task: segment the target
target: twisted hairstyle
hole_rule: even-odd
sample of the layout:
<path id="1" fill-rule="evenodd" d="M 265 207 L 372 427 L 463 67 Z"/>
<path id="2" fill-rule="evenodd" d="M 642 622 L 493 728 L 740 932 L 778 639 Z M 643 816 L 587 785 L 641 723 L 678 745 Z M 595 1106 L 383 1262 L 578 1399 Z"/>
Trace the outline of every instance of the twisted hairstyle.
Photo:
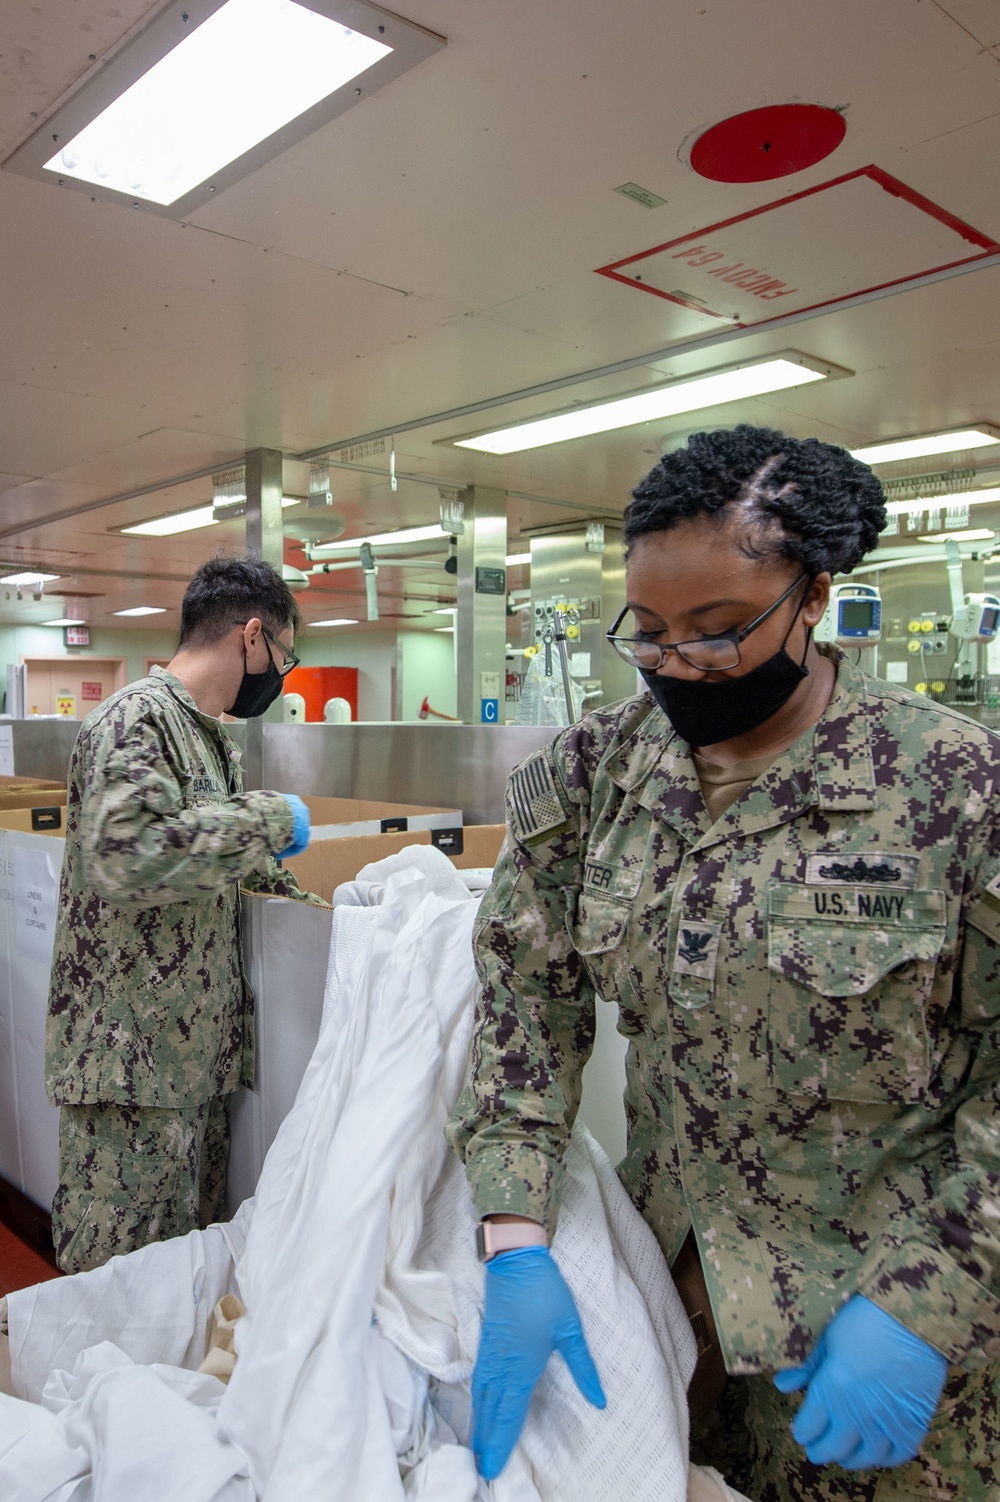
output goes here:
<path id="1" fill-rule="evenodd" d="M 740 425 L 732 429 L 692 434 L 685 447 L 665 455 L 633 490 L 633 500 L 625 510 L 623 534 L 627 556 L 637 539 L 649 533 L 667 531 L 682 521 L 705 515 L 723 524 L 744 515 L 737 546 L 749 558 L 763 563 L 786 557 L 814 577 L 821 572 L 849 573 L 874 546 L 887 520 L 881 484 L 871 469 L 842 448 L 813 439 L 798 440 L 768 428 Z"/>

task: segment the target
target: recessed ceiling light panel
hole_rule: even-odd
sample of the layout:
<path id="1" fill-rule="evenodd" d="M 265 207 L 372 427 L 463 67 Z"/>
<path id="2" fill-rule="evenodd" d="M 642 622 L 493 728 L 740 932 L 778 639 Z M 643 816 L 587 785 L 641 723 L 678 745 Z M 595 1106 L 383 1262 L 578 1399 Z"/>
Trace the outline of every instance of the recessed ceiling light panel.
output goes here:
<path id="1" fill-rule="evenodd" d="M 377 547 L 386 547 L 408 545 L 420 542 L 433 542 L 443 547 L 447 545 L 449 535 L 441 529 L 440 523 L 403 529 L 384 533 L 362 535 L 353 538 L 316 544 L 314 552 L 352 552 L 357 553 L 364 542 L 368 542 Z"/>
<path id="2" fill-rule="evenodd" d="M 54 574 L 34 572 L 20 572 L 7 574 L 0 579 L 0 584 L 18 586 L 31 586 L 57 580 L 60 576 Z"/>
<path id="3" fill-rule="evenodd" d="M 162 613 L 166 613 L 163 607 L 138 606 L 114 612 L 112 613 L 118 617 L 139 617 Z"/>
<path id="4" fill-rule="evenodd" d="M 64 103 L 4 165 L 9 170 L 181 218 L 444 45 L 444 39 L 362 0 L 175 0 Z"/>
<path id="5" fill-rule="evenodd" d="M 870 465 L 876 465 L 975 449 L 1000 443 L 1000 430 L 990 424 L 978 423 L 970 427 L 884 441 L 867 445 L 851 450 L 853 456 Z"/>
<path id="6" fill-rule="evenodd" d="M 183 512 L 175 513 L 117 529 L 125 535 L 161 537 L 176 534 L 209 526 L 217 523 L 213 507 L 210 505 Z"/>
<path id="7" fill-rule="evenodd" d="M 513 453 L 632 426 L 806 385 L 850 372 L 791 352 L 666 382 L 633 395 L 571 409 L 467 438 L 440 440 L 460 447 L 498 455 Z"/>

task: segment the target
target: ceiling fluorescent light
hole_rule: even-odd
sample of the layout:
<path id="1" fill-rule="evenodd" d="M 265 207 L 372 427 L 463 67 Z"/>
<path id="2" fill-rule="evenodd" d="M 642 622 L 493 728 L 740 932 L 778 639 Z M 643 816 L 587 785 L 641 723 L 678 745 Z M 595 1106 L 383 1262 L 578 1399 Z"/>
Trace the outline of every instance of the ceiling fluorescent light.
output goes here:
<path id="1" fill-rule="evenodd" d="M 42 623 L 44 626 L 62 627 L 83 625 L 87 623 L 83 618 L 75 617 L 63 617 L 61 618 L 49 620 Z"/>
<path id="2" fill-rule="evenodd" d="M 1000 485 L 973 491 L 938 495 L 918 496 L 908 500 L 891 501 L 886 504 L 886 510 L 889 515 L 904 515 L 930 509 L 944 509 L 954 506 L 971 506 L 990 503 L 1000 500 Z"/>
<path id="3" fill-rule="evenodd" d="M 189 511 L 176 513 L 118 529 L 121 533 L 128 535 L 162 537 L 214 525 L 216 521 L 212 505 Z"/>
<path id="4" fill-rule="evenodd" d="M 949 540 L 960 542 L 984 541 L 994 538 L 995 534 L 992 529 L 969 529 L 967 530 L 947 531 L 939 533 L 922 535 L 916 540 L 922 543 L 940 543 Z"/>
<path id="5" fill-rule="evenodd" d="M 0 579 L 0 584 L 18 586 L 32 586 L 36 584 L 54 581 L 61 577 L 57 575 L 37 572 L 22 572 L 9 574 Z"/>
<path id="6" fill-rule="evenodd" d="M 359 623 L 357 619 L 351 618 L 336 618 L 331 619 L 308 622 L 307 626 L 326 627 L 332 627 L 354 625 Z"/>
<path id="7" fill-rule="evenodd" d="M 398 545 L 406 545 L 419 542 L 434 541 L 445 547 L 448 542 L 448 535 L 442 531 L 439 523 L 377 534 L 367 534 L 348 539 L 340 539 L 334 542 L 316 544 L 313 552 L 357 552 L 364 541 L 379 547 Z"/>
<path id="8" fill-rule="evenodd" d="M 522 565 L 529 565 L 531 561 L 531 552 L 508 555 L 505 560 L 506 566 L 511 567 Z"/>
<path id="9" fill-rule="evenodd" d="M 850 451 L 854 457 L 870 465 L 900 461 L 980 448 L 1000 442 L 1000 431 L 988 424 L 978 424 L 973 427 L 946 431 L 870 444 Z"/>
<path id="10" fill-rule="evenodd" d="M 662 384 L 631 396 L 580 407 L 461 440 L 444 440 L 460 447 L 500 455 L 526 450 L 631 426 L 805 385 L 849 372 L 793 353 L 787 353 Z"/>
<path id="11" fill-rule="evenodd" d="M 113 612 L 114 615 L 120 617 L 140 617 L 160 613 L 166 613 L 164 607 L 138 606 Z"/>
<path id="12" fill-rule="evenodd" d="M 457 607 L 443 607 L 437 608 L 431 613 L 453 616 L 457 614 Z"/>
<path id="13" fill-rule="evenodd" d="M 45 163 L 47 171 L 164 206 L 169 206 L 386 56 L 392 49 L 292 0 L 228 0 L 190 33 Z"/>
<path id="14" fill-rule="evenodd" d="M 136 206 L 144 205 L 179 219 L 442 47 L 444 39 L 365 0 L 173 0 L 116 55 L 101 67 L 4 164 L 13 171 Z"/>

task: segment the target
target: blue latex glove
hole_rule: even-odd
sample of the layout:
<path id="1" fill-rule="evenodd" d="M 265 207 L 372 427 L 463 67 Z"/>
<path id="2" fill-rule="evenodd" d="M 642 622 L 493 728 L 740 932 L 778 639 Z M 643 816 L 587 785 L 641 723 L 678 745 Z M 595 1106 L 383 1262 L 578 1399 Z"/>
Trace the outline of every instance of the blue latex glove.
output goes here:
<path id="1" fill-rule="evenodd" d="M 276 859 L 281 860 L 298 855 L 304 852 L 308 846 L 310 835 L 310 814 L 307 806 L 299 796 L 292 794 L 283 794 L 290 808 L 293 819 L 293 838 L 291 844 L 278 853 Z"/>
<path id="2" fill-rule="evenodd" d="M 792 1434 L 815 1465 L 837 1462 L 847 1470 L 897 1466 L 915 1457 L 934 1416 L 947 1373 L 948 1361 L 934 1348 L 864 1296 L 855 1294 L 833 1317 L 804 1365 L 777 1372 L 774 1384 L 785 1394 L 808 1386 L 808 1393 L 792 1424 Z"/>
<path id="3" fill-rule="evenodd" d="M 488 1481 L 499 1476 L 520 1436 L 533 1391 L 554 1349 L 560 1352 L 583 1396 L 597 1408 L 605 1408 L 606 1399 L 584 1336 L 576 1305 L 553 1257 L 545 1247 L 530 1247 L 499 1254 L 486 1265 L 484 1318 L 472 1385 L 474 1421 L 473 1447 L 479 1472 Z"/>

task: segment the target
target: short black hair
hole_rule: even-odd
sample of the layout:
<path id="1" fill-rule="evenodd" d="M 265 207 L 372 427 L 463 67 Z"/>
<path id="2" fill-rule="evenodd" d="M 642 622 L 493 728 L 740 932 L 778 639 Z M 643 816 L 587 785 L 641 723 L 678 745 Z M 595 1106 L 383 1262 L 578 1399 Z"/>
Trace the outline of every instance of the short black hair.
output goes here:
<path id="1" fill-rule="evenodd" d="M 685 446 L 665 455 L 633 490 L 633 500 L 624 513 L 623 537 L 627 554 L 638 538 L 650 533 L 667 531 L 682 521 L 705 515 L 723 522 L 734 518 L 737 506 L 744 510 L 746 529 L 737 544 L 747 557 L 764 562 L 783 557 L 799 564 L 811 577 L 823 572 L 849 573 L 874 546 L 887 521 L 881 484 L 871 469 L 843 448 L 814 439 L 798 440 L 768 428 L 740 425 L 732 429 L 692 434 Z"/>
<path id="2" fill-rule="evenodd" d="M 290 626 L 297 628 L 303 619 L 291 591 L 278 572 L 258 555 L 251 552 L 242 557 L 216 556 L 204 563 L 193 576 L 182 600 L 180 646 L 207 646 L 221 639 L 236 623 L 256 617 L 275 635 Z"/>

